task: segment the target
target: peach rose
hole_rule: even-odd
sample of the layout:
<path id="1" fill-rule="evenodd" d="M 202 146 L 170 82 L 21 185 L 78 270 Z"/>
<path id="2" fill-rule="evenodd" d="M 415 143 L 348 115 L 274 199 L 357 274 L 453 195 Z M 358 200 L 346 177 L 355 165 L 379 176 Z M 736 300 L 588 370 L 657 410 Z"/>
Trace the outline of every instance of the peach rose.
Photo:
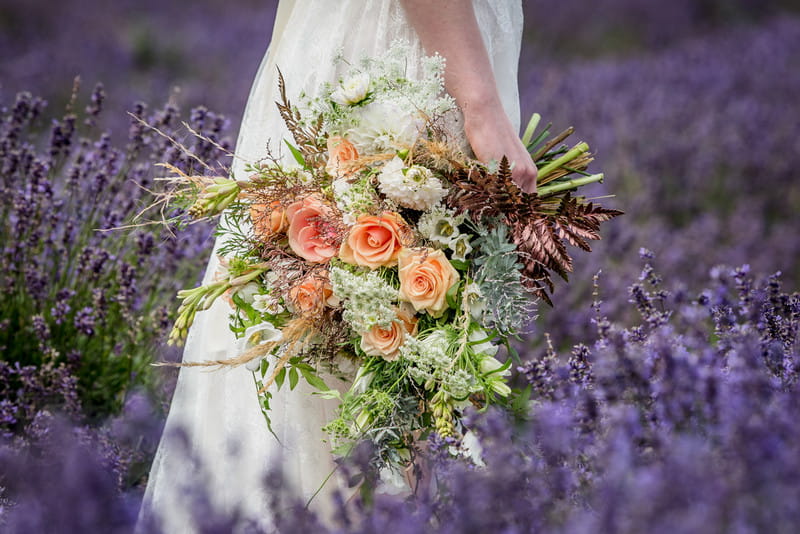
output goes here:
<path id="1" fill-rule="evenodd" d="M 354 170 L 352 162 L 358 159 L 359 155 L 357 150 L 353 144 L 345 138 L 338 136 L 333 136 L 328 138 L 327 143 L 328 154 L 329 154 L 326 170 L 331 176 L 338 177 L 349 175 Z"/>
<path id="2" fill-rule="evenodd" d="M 264 239 L 277 234 L 285 232 L 289 225 L 285 210 L 279 201 L 275 200 L 269 204 L 253 204 L 250 208 L 250 216 L 252 221 L 255 234 L 258 238 Z"/>
<path id="3" fill-rule="evenodd" d="M 289 290 L 289 298 L 293 306 L 295 311 L 303 315 L 312 315 L 320 313 L 326 305 L 330 303 L 334 297 L 332 287 L 328 279 L 327 272 L 323 273 L 312 273 L 307 276 Z"/>
<path id="4" fill-rule="evenodd" d="M 343 262 L 375 269 L 381 266 L 396 266 L 398 256 L 403 245 L 402 239 L 408 228 L 400 215 L 392 212 L 384 212 L 380 216 L 364 215 L 359 217 L 340 247 L 339 256 Z"/>
<path id="5" fill-rule="evenodd" d="M 409 302 L 416 311 L 425 310 L 434 317 L 440 317 L 447 307 L 446 294 L 450 287 L 458 281 L 460 277 L 441 250 L 428 249 L 421 251 L 417 251 L 403 248 L 398 257 L 400 287 L 399 292 L 400 299 Z"/>
<path id="6" fill-rule="evenodd" d="M 404 311 L 398 310 L 397 315 L 397 320 L 392 321 L 391 325 L 387 328 L 382 328 L 377 325 L 373 326 L 369 331 L 363 334 L 360 345 L 362 349 L 367 355 L 374 356 L 379 356 L 389 361 L 393 361 L 397 359 L 399 355 L 399 350 L 408 335 L 416 335 L 417 331 L 417 319 L 411 314 Z"/>
<path id="7" fill-rule="evenodd" d="M 337 248 L 330 243 L 332 236 L 324 236 L 321 229 L 324 218 L 330 217 L 332 213 L 330 207 L 321 201 L 318 197 L 311 195 L 299 201 L 294 202 L 286 208 L 286 216 L 289 222 L 289 226 L 287 234 L 290 247 L 297 255 L 313 263 L 325 263 L 332 257 L 336 255 Z"/>

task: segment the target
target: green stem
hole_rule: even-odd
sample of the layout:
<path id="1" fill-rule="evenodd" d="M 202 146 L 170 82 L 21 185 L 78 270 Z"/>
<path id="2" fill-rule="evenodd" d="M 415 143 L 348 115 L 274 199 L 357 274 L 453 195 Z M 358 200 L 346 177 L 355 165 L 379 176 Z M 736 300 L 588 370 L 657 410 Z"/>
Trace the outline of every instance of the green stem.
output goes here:
<path id="1" fill-rule="evenodd" d="M 526 146 L 530 144 L 531 139 L 540 121 L 541 117 L 538 113 L 534 113 L 531 117 L 529 122 L 521 139 L 523 144 Z"/>
<path id="2" fill-rule="evenodd" d="M 567 163 L 573 160 L 589 150 L 588 144 L 584 142 L 581 142 L 572 149 L 567 152 L 566 154 L 547 164 L 538 170 L 538 180 L 542 180 Z"/>
<path id="3" fill-rule="evenodd" d="M 602 183 L 604 176 L 602 173 L 592 175 L 562 182 L 558 182 L 550 185 L 539 187 L 537 193 L 540 198 L 548 196 L 553 194 L 596 182 Z"/>

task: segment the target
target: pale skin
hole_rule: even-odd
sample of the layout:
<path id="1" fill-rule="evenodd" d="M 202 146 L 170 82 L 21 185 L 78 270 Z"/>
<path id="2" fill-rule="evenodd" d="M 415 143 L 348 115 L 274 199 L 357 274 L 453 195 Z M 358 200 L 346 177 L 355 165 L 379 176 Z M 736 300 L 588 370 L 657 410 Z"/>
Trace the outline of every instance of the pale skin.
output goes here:
<path id="1" fill-rule="evenodd" d="M 453 96 L 463 113 L 466 136 L 478 160 L 485 162 L 499 160 L 505 155 L 513 165 L 513 180 L 522 190 L 531 193 L 536 191 L 537 169 L 502 106 L 490 61 L 479 30 L 471 0 L 400 0 L 410 22 L 416 31 L 426 52 L 430 54 L 437 53 L 446 58 L 445 87 L 449 94 Z"/>

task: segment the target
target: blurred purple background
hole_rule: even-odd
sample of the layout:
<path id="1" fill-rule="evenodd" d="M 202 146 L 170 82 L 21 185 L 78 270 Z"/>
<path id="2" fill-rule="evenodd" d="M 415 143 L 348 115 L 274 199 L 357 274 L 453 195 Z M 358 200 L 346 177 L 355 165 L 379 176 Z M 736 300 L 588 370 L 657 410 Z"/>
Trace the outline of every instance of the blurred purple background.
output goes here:
<path id="1" fill-rule="evenodd" d="M 570 532 L 795 532 L 797 523 L 798 476 L 798 295 L 800 246 L 800 2 L 741 0 L 524 0 L 526 30 L 519 75 L 523 117 L 537 111 L 559 131 L 571 125 L 598 155 L 591 169 L 605 172 L 606 182 L 585 191 L 588 196 L 617 195 L 602 202 L 628 214 L 604 226 L 604 238 L 589 255 L 574 250 L 576 272 L 556 289 L 554 309 L 544 309 L 522 347 L 521 383 L 533 387 L 532 431 L 514 443 L 508 426 L 492 415 L 482 423 L 496 469 L 451 472 L 454 499 L 436 524 L 457 531 L 521 531 Z M 158 410 L 134 385 L 162 385 L 154 400 L 166 408 L 173 384 L 114 369 L 95 372 L 92 366 L 107 354 L 95 345 L 69 350 L 87 340 L 122 340 L 127 321 L 90 322 L 91 313 L 124 302 L 143 315 L 142 301 L 171 307 L 173 290 L 199 278 L 210 251 L 209 227 L 194 226 L 174 242 L 141 232 L 136 239 L 87 232 L 76 244 L 64 236 L 116 224 L 133 211 L 143 193 L 131 183 L 147 183 L 157 160 L 189 168 L 188 158 L 151 132 L 131 126 L 128 109 L 182 140 L 179 116 L 215 139 L 234 138 L 252 80 L 270 39 L 275 0 L 0 0 L 0 173 L 5 224 L 1 263 L 0 380 L 0 514 L 0 530 L 11 532 L 130 532 L 162 425 Z M 407 515 L 400 500 L 384 500 L 362 532 L 419 532 L 430 523 L 425 503 Z M 104 280 L 42 274 L 66 252 L 79 253 L 83 246 L 100 270 L 109 250 L 126 260 L 120 282 L 110 261 Z M 229 532 L 232 518 L 217 516 L 202 498 L 194 511 L 205 532 Z M 64 114 L 76 74 L 83 78 L 75 112 L 89 102 L 86 125 Z M 165 311 L 153 315 L 153 332 L 139 332 L 147 343 L 164 339 L 170 318 Z M 301 508 L 287 517 L 284 532 L 308 532 Z M 592 311 L 592 278 L 599 270 L 600 312 Z M 80 376 L 96 394 L 77 407 Z M 50 103 L 38 120 L 39 100 L 15 97 L 18 91 L 29 91 Z M 208 159 L 216 158 L 210 144 L 193 140 L 192 148 Z M 67 360 L 54 369 L 42 356 L 60 352 Z M 17 232 L 31 212 L 39 213 L 29 232 Z M 54 311 L 70 309 L 74 314 L 63 328 Z M 560 357 L 542 348 L 548 331 Z M 99 126 L 110 131 L 110 140 L 91 126 L 100 111 Z M 115 345 L 111 365 L 127 362 Z M 156 351 L 143 344 L 145 368 Z M 68 424 L 50 414 L 60 410 L 71 417 Z M 734 270 L 715 267 L 720 264 L 751 266 Z M 75 162 L 63 153 L 79 151 Z"/>
<path id="2" fill-rule="evenodd" d="M 627 297 L 626 287 L 637 273 L 635 254 L 642 245 L 655 250 L 660 269 L 692 287 L 702 282 L 714 264 L 750 264 L 757 273 L 783 271 L 786 282 L 797 284 L 800 242 L 795 233 L 800 224 L 800 186 L 795 178 L 800 161 L 800 53 L 800 7 L 797 2 L 741 0 L 677 0 L 670 2 L 644 2 L 636 0 L 525 0 L 526 34 L 519 68 L 523 117 L 536 110 L 558 130 L 573 125 L 598 154 L 594 169 L 606 172 L 606 183 L 588 194 L 617 194 L 605 204 L 624 209 L 629 215 L 610 224 L 607 237 L 589 257 L 576 251 L 576 270 L 569 288 L 558 288 L 556 310 L 545 310 L 536 331 L 547 330 L 565 341 L 580 333 L 587 318 L 591 276 L 601 268 L 608 307 L 621 309 Z M 105 121 L 115 137 L 127 132 L 128 120 L 124 113 L 139 99 L 157 105 L 172 97 L 185 109 L 200 104 L 228 116 L 234 137 L 254 74 L 268 44 L 275 8 L 274 0 L 188 1 L 0 0 L 0 101 L 10 103 L 18 90 L 29 90 L 50 100 L 50 113 L 57 113 L 68 100 L 74 75 L 81 75 L 86 90 L 100 80 L 108 93 Z"/>

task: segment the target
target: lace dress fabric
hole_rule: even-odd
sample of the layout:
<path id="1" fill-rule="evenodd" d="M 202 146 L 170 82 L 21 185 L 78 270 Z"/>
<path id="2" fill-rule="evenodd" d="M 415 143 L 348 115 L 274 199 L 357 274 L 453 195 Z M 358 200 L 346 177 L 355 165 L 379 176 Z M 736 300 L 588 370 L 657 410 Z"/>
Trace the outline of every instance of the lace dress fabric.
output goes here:
<path id="1" fill-rule="evenodd" d="M 140 527 L 154 517 L 160 518 L 167 533 L 197 532 L 197 501 L 189 497 L 205 493 L 212 506 L 223 513 L 236 508 L 268 527 L 271 520 L 262 481 L 266 470 L 278 461 L 292 490 L 307 499 L 323 487 L 310 505 L 324 517 L 329 513 L 325 506 L 329 493 L 341 483 L 334 477 L 324 483 L 334 469 L 330 448 L 321 427 L 334 416 L 336 404 L 311 395 L 311 389 L 301 380 L 294 392 L 285 387 L 273 394 L 271 418 L 275 437 L 269 433 L 257 400 L 253 374 L 243 367 L 225 370 L 181 369 L 163 437 L 152 466 L 140 518 Z M 408 75 L 415 76 L 424 51 L 397 0 L 280 0 L 272 41 L 259 69 L 250 93 L 237 144 L 233 173 L 240 179 L 245 176 L 244 161 L 256 161 L 265 156 L 268 140 L 273 151 L 279 150 L 281 138 L 290 138 L 273 103 L 278 100 L 277 68 L 283 73 L 289 98 L 302 92 L 312 94 L 323 81 L 336 81 L 344 67 L 333 60 L 338 55 L 353 59 L 383 53 L 395 39 L 404 39 L 413 46 L 408 61 Z M 512 123 L 519 125 L 517 70 L 522 30 L 521 0 L 472 0 L 476 15 L 495 74 L 502 101 Z M 227 327 L 230 308 L 221 298 L 207 311 L 198 313 L 187 340 L 183 358 L 186 363 L 236 356 L 236 340 Z M 216 254 L 211 255 L 203 282 L 210 282 L 219 265 Z M 336 386 L 344 391 L 348 385 L 340 381 Z M 184 439 L 175 439 L 179 429 Z"/>

